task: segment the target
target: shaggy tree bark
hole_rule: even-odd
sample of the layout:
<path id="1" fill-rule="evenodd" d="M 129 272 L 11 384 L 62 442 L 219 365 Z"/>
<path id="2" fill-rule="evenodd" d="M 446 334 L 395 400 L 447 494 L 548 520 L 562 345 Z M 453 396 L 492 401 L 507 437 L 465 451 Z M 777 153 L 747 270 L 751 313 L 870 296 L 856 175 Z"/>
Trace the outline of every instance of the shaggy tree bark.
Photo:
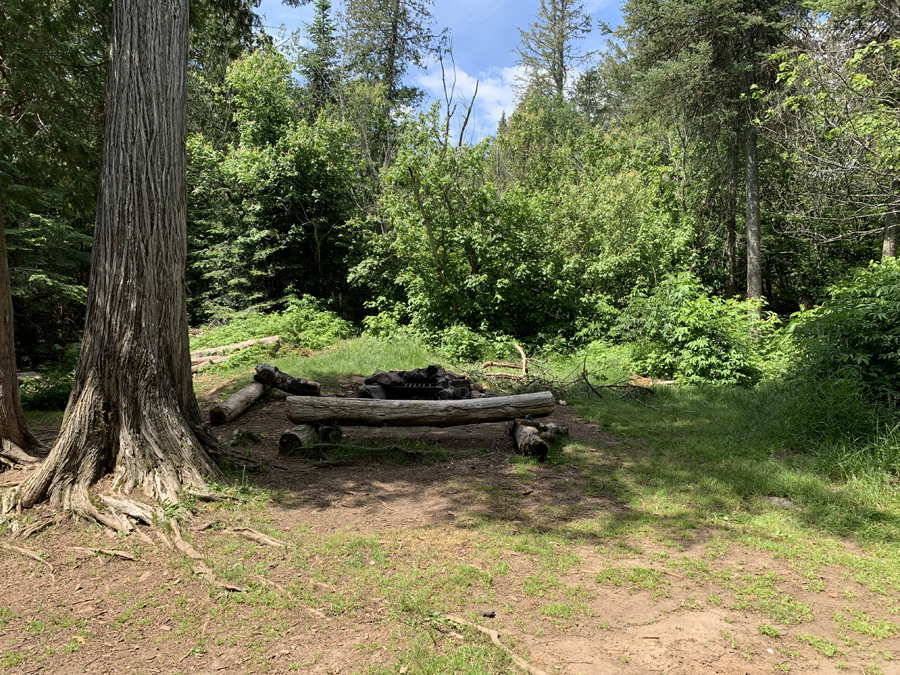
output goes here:
<path id="1" fill-rule="evenodd" d="M 29 464 L 38 461 L 33 455 L 42 451 L 44 447 L 32 434 L 25 421 L 20 398 L 14 347 L 13 313 L 10 282 L 2 214 L 0 209 L 0 471 L 4 464 L 13 465 Z"/>
<path id="2" fill-rule="evenodd" d="M 127 494 L 140 486 L 148 499 L 177 501 L 184 489 L 203 489 L 205 477 L 221 475 L 203 447 L 215 448 L 215 440 L 202 420 L 192 387 L 186 307 L 185 264 L 186 260 L 185 83 L 188 48 L 188 0 L 115 0 L 107 93 L 104 143 L 84 338 L 73 388 L 58 440 L 40 469 L 22 486 L 18 501 L 26 508 L 47 497 L 54 507 L 74 510 L 120 530 L 130 528 L 126 515 L 140 517 L 141 508 L 125 499 L 104 499 L 107 508 L 101 511 L 89 498 L 88 488 L 107 472 L 114 472 L 112 490 Z"/>

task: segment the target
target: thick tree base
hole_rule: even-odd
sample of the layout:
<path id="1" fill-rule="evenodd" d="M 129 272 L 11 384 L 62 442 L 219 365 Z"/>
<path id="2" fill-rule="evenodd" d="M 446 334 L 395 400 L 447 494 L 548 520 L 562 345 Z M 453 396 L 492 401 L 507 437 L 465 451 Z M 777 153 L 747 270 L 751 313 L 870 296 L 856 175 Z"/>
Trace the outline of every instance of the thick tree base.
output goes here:
<path id="1" fill-rule="evenodd" d="M 3 500 L 3 510 L 27 508 L 48 498 L 52 508 L 72 512 L 98 521 L 116 530 L 125 531 L 133 529 L 133 521 L 152 523 L 157 516 L 153 507 L 128 497 L 139 487 L 145 499 L 154 502 L 178 502 L 185 491 L 206 492 L 206 478 L 224 479 L 222 475 L 201 444 L 202 433 L 198 436 L 175 405 L 158 399 L 139 401 L 129 410 L 114 410 L 89 383 L 68 409 L 59 438 L 47 458 L 39 468 Z M 91 487 L 109 472 L 113 476 L 111 494 L 91 495 Z"/>

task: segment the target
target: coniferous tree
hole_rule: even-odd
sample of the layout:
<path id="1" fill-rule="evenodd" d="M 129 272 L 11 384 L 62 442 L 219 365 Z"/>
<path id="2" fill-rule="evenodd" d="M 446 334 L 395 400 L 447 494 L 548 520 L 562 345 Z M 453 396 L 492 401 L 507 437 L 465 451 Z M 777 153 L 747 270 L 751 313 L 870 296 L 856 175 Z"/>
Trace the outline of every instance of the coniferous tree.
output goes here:
<path id="1" fill-rule="evenodd" d="M 344 48 L 351 70 L 370 80 L 384 85 L 386 99 L 393 105 L 415 103 L 423 93 L 418 89 L 404 84 L 402 79 L 411 67 L 424 67 L 430 54 L 441 47 L 443 34 L 433 32 L 434 21 L 430 8 L 433 0 L 349 0 L 346 9 L 346 35 Z"/>
<path id="2" fill-rule="evenodd" d="M 519 58 L 518 63 L 525 71 L 521 81 L 525 95 L 538 95 L 550 98 L 563 96 L 569 87 L 569 77 L 573 69 L 582 64 L 587 57 L 579 51 L 576 41 L 585 38 L 591 31 L 591 15 L 587 13 L 581 0 L 541 0 L 536 19 L 527 30 L 519 29 L 520 43 L 515 51 Z"/>
<path id="3" fill-rule="evenodd" d="M 338 45 L 335 25 L 331 16 L 332 0 L 316 0 L 313 19 L 306 27 L 307 36 L 311 46 L 302 51 L 297 68 L 307 81 L 305 94 L 307 114 L 310 121 L 314 120 L 318 113 L 336 101 L 340 75 Z"/>
<path id="4" fill-rule="evenodd" d="M 755 94 L 775 82 L 776 72 L 768 58 L 775 48 L 787 42 L 799 8 L 790 2 L 766 2 L 762 0 L 628 0 L 623 9 L 624 24 L 616 33 L 625 46 L 630 64 L 641 76 L 636 92 L 641 108 L 650 115 L 670 116 L 681 120 L 688 141 L 743 154 L 746 197 L 747 297 L 760 299 L 763 294 L 757 116 L 761 113 Z M 728 216 L 728 251 L 733 251 L 733 204 L 724 210 Z M 730 203 L 736 193 L 737 171 L 726 172 L 729 177 L 728 196 Z M 718 161 L 727 166 L 733 161 L 721 154 Z"/>
<path id="5" fill-rule="evenodd" d="M 28 507 L 47 497 L 56 508 L 72 510 L 120 530 L 132 528 L 122 510 L 134 515 L 145 509 L 124 497 L 139 486 L 147 498 L 177 502 L 185 488 L 203 489 L 205 476 L 222 476 L 204 449 L 218 447 L 202 419 L 192 386 L 184 274 L 186 254 L 185 213 L 186 70 L 188 55 L 188 0 L 115 0 L 107 91 L 104 143 L 84 341 L 61 433 L 47 459 L 3 505 Z M 91 485 L 111 470 L 116 497 L 89 495 Z"/>

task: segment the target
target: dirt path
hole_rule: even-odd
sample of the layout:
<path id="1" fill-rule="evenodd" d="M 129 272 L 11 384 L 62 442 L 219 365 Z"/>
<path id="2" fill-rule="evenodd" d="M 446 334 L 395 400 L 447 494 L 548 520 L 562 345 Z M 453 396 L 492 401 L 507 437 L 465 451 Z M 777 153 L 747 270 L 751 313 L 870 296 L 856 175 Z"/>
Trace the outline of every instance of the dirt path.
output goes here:
<path id="1" fill-rule="evenodd" d="M 192 575 L 189 562 L 156 540 L 110 535 L 95 525 L 64 520 L 23 541 L 4 536 L 0 556 L 0 671 L 12 673 L 221 673 L 483 672 L 478 664 L 494 664 L 492 672 L 518 672 L 484 636 L 443 620 L 449 613 L 498 630 L 504 644 L 543 672 L 588 675 L 661 673 L 900 672 L 884 654 L 900 654 L 897 635 L 871 640 L 855 635 L 847 645 L 834 636 L 833 617 L 884 603 L 835 567 L 813 575 L 799 562 L 730 542 L 717 528 L 694 531 L 674 541 L 624 528 L 636 515 L 613 488 L 585 470 L 586 462 L 611 474 L 634 457 L 621 441 L 578 419 L 572 407 L 559 407 L 553 419 L 571 427 L 571 439 L 557 451 L 557 461 L 539 465 L 515 460 L 503 423 L 448 429 L 348 429 L 345 436 L 356 443 L 413 443 L 445 453 L 439 462 L 392 464 L 369 460 L 346 466 L 315 468 L 308 462 L 276 456 L 277 437 L 286 426 L 280 401 L 270 401 L 218 430 L 223 439 L 242 428 L 267 436 L 242 448 L 275 468 L 247 476 L 246 504 L 238 506 L 197 504 L 195 516 L 172 509 L 189 538 L 222 579 L 251 588 L 246 593 L 228 593 Z M 240 525 L 260 529 L 291 544 L 283 548 L 263 547 L 226 530 Z M 829 636 L 839 652 L 828 657 L 804 636 Z M 126 551 L 134 560 L 89 553 L 73 547 Z M 50 515 L 39 508 L 21 522 Z M 40 562 L 9 546 L 35 552 Z"/>

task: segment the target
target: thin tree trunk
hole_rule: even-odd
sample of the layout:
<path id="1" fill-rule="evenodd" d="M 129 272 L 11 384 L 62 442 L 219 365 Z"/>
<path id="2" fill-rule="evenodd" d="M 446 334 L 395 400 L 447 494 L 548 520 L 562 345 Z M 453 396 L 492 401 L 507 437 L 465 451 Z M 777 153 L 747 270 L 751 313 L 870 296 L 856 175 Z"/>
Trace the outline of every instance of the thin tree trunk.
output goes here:
<path id="1" fill-rule="evenodd" d="M 729 171 L 726 201 L 726 269 L 727 273 L 726 284 L 726 294 L 729 298 L 734 297 L 737 291 L 736 274 L 736 259 L 737 255 L 736 236 L 736 220 L 737 204 L 739 153 L 739 137 L 735 136 L 734 143 L 730 151 Z"/>
<path id="2" fill-rule="evenodd" d="M 188 0 L 114 0 L 103 153 L 84 336 L 78 367 L 59 439 L 39 471 L 21 487 L 20 502 L 25 508 L 48 496 L 54 508 L 72 509 L 120 530 L 131 527 L 123 512 L 101 511 L 88 496 L 88 488 L 104 474 L 113 471 L 113 490 L 128 493 L 140 486 L 148 499 L 178 501 L 184 488 L 203 489 L 205 476 L 222 476 L 202 446 L 217 447 L 202 418 L 192 388 L 186 308 L 185 264 L 186 260 L 185 81 L 188 46 Z"/>
<path id="3" fill-rule="evenodd" d="M 762 298 L 761 241 L 760 218 L 759 175 L 757 156 L 757 131 L 752 122 L 748 122 L 746 130 L 746 203 L 747 251 L 747 298 L 758 299 Z"/>
<path id="4" fill-rule="evenodd" d="M 38 461 L 33 455 L 45 449 L 28 428 L 21 405 L 15 351 L 12 298 L 2 213 L 0 208 L 0 470 L 5 465 L 29 464 Z"/>
<path id="5" fill-rule="evenodd" d="M 885 220 L 883 242 L 882 259 L 897 257 L 898 239 L 898 210 L 899 210 L 897 200 L 900 193 L 900 180 L 893 179 L 891 189 L 893 200 L 888 210 Z"/>

